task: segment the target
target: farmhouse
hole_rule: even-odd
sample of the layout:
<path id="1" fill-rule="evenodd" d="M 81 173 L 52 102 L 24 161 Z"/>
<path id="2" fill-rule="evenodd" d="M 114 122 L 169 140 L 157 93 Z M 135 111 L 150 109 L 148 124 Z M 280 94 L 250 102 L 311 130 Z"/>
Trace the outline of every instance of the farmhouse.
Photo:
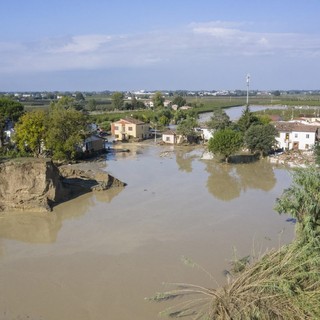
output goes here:
<path id="1" fill-rule="evenodd" d="M 309 124 L 305 124 L 300 122 L 290 122 L 280 121 L 278 122 L 274 122 L 275 127 L 278 132 L 278 137 L 276 137 L 278 144 L 279 148 L 283 148 L 285 150 L 307 150 L 312 149 L 315 143 L 319 140 L 320 134 L 320 127 L 316 125 Z"/>
<path id="2" fill-rule="evenodd" d="M 111 124 L 111 132 L 112 134 L 115 138 L 115 140 L 128 140 L 131 138 L 145 139 L 149 137 L 149 124 L 143 122 L 137 119 L 129 117 L 122 119 Z"/>
<path id="3" fill-rule="evenodd" d="M 85 152 L 97 152 L 101 151 L 105 149 L 105 141 L 104 139 L 100 137 L 95 135 L 91 135 L 84 140 L 82 147 L 82 151 Z"/>

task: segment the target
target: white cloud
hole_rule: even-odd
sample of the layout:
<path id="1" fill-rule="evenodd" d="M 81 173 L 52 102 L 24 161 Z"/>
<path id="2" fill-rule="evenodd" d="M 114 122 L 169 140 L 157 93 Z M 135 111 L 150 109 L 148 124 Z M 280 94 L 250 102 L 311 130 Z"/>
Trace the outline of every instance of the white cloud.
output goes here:
<path id="1" fill-rule="evenodd" d="M 171 65 L 185 65 L 197 63 L 205 65 L 212 64 L 215 58 L 228 57 L 255 57 L 259 59 L 265 56 L 273 56 L 278 59 L 284 60 L 289 57 L 294 57 L 298 59 L 313 59 L 320 56 L 320 39 L 319 35 L 280 33 L 262 33 L 246 30 L 247 24 L 216 21 L 207 23 L 193 23 L 179 30 L 148 32 L 137 34 L 117 35 L 99 34 L 45 39 L 31 43 L 0 43 L 0 71 L 10 73 L 14 72 L 18 73 L 22 72 L 91 69 L 98 69 L 114 67 L 141 67 Z"/>
<path id="2" fill-rule="evenodd" d="M 74 54 L 86 52 L 93 52 L 97 50 L 102 46 L 107 43 L 111 41 L 111 36 L 105 35 L 81 35 L 79 36 L 75 36 L 70 39 L 70 41 L 62 46 L 59 47 L 55 49 L 52 49 L 52 53 L 74 53 Z"/>

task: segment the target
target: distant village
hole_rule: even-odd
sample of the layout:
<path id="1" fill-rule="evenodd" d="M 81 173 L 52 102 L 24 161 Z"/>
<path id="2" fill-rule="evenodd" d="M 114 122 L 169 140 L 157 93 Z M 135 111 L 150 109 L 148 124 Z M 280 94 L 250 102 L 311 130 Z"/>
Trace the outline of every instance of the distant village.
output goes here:
<path id="1" fill-rule="evenodd" d="M 98 152 L 106 148 L 106 142 L 108 139 L 113 142 L 134 141 L 140 141 L 151 139 L 160 144 L 184 144 L 188 138 L 177 132 L 175 125 L 167 126 L 158 131 L 155 126 L 131 116 L 123 116 L 125 117 L 111 123 L 111 129 L 109 135 L 96 124 L 91 124 L 89 131 L 90 135 L 83 141 L 83 145 L 77 147 L 85 153 L 93 153 Z M 320 138 L 320 117 L 315 115 L 293 118 L 288 121 L 283 121 L 280 116 L 276 117 L 270 116 L 271 122 L 277 130 L 278 134 L 276 138 L 277 144 L 274 149 L 285 151 L 295 150 L 296 151 L 311 152 L 314 148 Z M 0 95 L 5 97 L 9 97 L 21 102 L 32 100 L 47 100 L 58 101 L 64 97 L 69 97 L 78 98 L 79 94 L 84 98 L 103 94 L 111 97 L 114 91 L 106 91 L 102 92 L 16 92 L 5 92 Z M 209 96 L 245 96 L 248 92 L 241 90 L 223 90 L 201 91 L 192 91 L 181 90 L 177 91 L 161 91 L 164 98 L 163 106 L 175 111 L 180 110 L 187 110 L 193 108 L 188 104 L 179 106 L 172 103 L 172 97 L 179 95 L 186 97 L 190 97 L 198 96 L 202 97 Z M 138 90 L 140 91 L 122 92 L 125 101 L 129 101 L 133 99 L 141 100 L 147 109 L 154 109 L 152 96 L 156 93 L 152 91 Z M 296 94 L 300 96 L 319 95 L 320 91 L 295 91 L 250 91 L 250 96 L 268 95 L 273 96 L 280 96 Z M 206 126 L 206 123 L 199 123 L 195 130 L 200 142 L 205 143 L 214 136 L 214 131 Z M 12 124 L 5 127 L 5 136 L 9 141 L 14 131 L 14 125 Z"/>
<path id="2" fill-rule="evenodd" d="M 180 95 L 188 97 L 203 96 L 222 96 L 220 97 L 229 96 L 244 96 L 247 94 L 247 90 L 197 90 L 193 91 L 185 90 L 160 90 L 163 96 L 172 97 L 175 95 Z M 13 97 L 21 101 L 25 101 L 29 99 L 41 100 L 42 99 L 60 99 L 65 96 L 76 97 L 78 91 L 74 92 L 70 91 L 54 91 L 50 92 L 46 91 L 40 92 L 30 92 L 26 91 L 24 92 L 0 92 L 0 96 L 6 96 Z M 304 96 L 313 95 L 320 95 L 320 90 L 251 90 L 249 91 L 250 96 L 259 96 L 268 95 L 283 96 L 297 94 Z M 134 96 L 138 99 L 150 99 L 156 91 L 140 90 L 134 90 L 130 91 L 123 91 L 126 100 Z M 114 91 L 106 90 L 104 91 L 82 91 L 83 97 L 93 97 L 97 95 L 112 95 Z"/>

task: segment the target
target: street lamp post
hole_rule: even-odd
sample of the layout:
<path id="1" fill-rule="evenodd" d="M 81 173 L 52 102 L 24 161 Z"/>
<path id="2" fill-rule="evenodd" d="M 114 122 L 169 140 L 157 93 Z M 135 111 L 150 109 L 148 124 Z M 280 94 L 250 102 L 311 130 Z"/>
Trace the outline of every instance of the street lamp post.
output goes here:
<path id="1" fill-rule="evenodd" d="M 249 104 L 249 88 L 250 80 L 250 76 L 248 73 L 246 77 L 247 89 L 247 98 L 246 103 L 248 107 Z"/>

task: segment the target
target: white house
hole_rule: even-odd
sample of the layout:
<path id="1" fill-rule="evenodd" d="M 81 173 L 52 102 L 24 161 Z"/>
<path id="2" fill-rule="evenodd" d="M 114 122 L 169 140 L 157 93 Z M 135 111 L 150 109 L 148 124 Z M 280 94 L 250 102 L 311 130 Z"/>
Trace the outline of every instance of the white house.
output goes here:
<path id="1" fill-rule="evenodd" d="M 176 131 L 172 130 L 166 130 L 162 135 L 162 141 L 167 144 L 177 144 L 182 143 L 184 139 L 182 135 L 177 134 Z"/>
<path id="2" fill-rule="evenodd" d="M 319 139 L 320 127 L 315 125 L 305 124 L 298 122 L 292 122 L 280 121 L 274 123 L 275 127 L 278 132 L 278 137 L 276 137 L 277 142 L 279 147 L 288 150 L 310 150 Z"/>
<path id="3" fill-rule="evenodd" d="M 201 138 L 205 141 L 207 141 L 211 138 L 212 138 L 214 134 L 214 130 L 210 129 L 204 125 L 201 125 L 200 128 L 197 129 L 198 133 L 200 130 L 201 134 Z"/>

